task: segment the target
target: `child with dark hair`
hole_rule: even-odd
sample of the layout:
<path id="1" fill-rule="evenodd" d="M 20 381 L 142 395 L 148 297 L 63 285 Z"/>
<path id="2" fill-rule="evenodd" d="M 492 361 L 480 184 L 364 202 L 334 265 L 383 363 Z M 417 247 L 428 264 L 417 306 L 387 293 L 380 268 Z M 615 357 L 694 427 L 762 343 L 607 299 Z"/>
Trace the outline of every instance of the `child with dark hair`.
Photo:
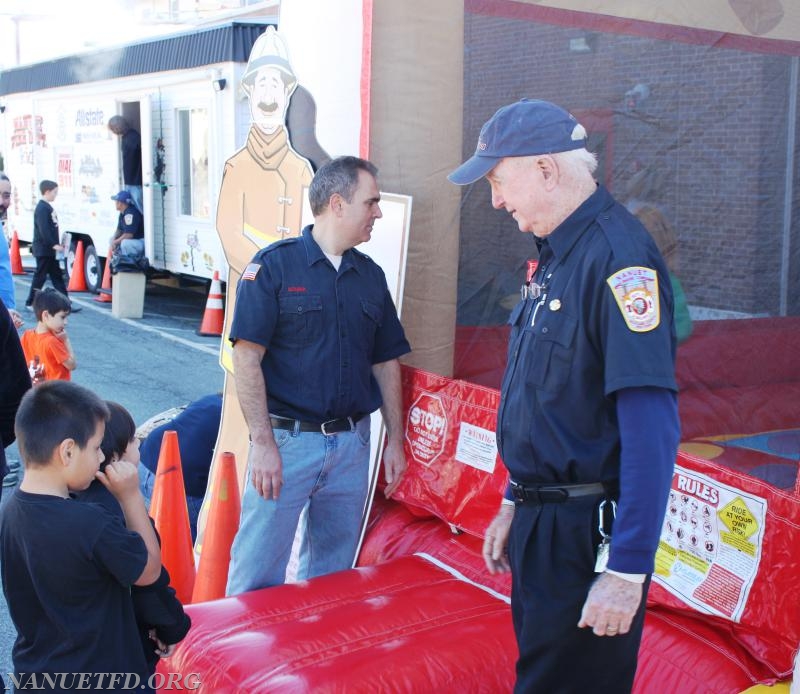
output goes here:
<path id="1" fill-rule="evenodd" d="M 145 683 L 150 673 L 138 641 L 138 632 L 130 593 L 131 585 L 150 585 L 159 578 L 161 566 L 160 550 L 138 486 L 136 466 L 122 460 L 111 461 L 102 472 L 98 469 L 104 458 L 101 447 L 109 412 L 104 402 L 88 389 L 65 381 L 50 381 L 32 389 L 23 397 L 15 421 L 17 442 L 24 465 L 24 478 L 0 514 L 0 561 L 3 589 L 17 633 L 12 655 L 17 687 L 61 691 L 74 689 L 77 680 L 88 676 L 93 688 L 112 688 L 99 681 L 113 673 L 132 673 Z M 97 478 L 120 503 L 125 523 L 96 504 L 77 503 L 70 495 L 86 489 Z"/>
<path id="2" fill-rule="evenodd" d="M 58 184 L 50 180 L 42 180 L 39 187 L 42 197 L 39 201 L 34 211 L 34 231 L 31 252 L 36 260 L 36 265 L 25 307 L 31 308 L 35 295 L 43 287 L 48 275 L 54 288 L 66 296 L 67 291 L 60 262 L 57 258 L 57 252 L 64 252 L 64 248 L 61 243 L 57 216 L 52 204 L 58 193 Z"/>
<path id="3" fill-rule="evenodd" d="M 66 330 L 67 318 L 71 310 L 71 304 L 67 297 L 54 289 L 49 288 L 36 294 L 33 305 L 37 321 L 36 327 L 25 331 L 21 338 L 23 350 L 35 385 L 46 380 L 71 380 L 71 372 L 78 366 Z"/>
<path id="4" fill-rule="evenodd" d="M 131 591 L 133 606 L 146 661 L 151 675 L 155 672 L 159 658 L 168 656 L 176 644 L 184 638 L 190 627 L 191 623 L 173 589 L 169 586 L 170 577 L 163 565 L 158 580 L 149 585 L 134 585 Z M 121 460 L 138 467 L 140 460 L 138 439 L 135 435 L 136 426 L 130 413 L 119 403 L 105 401 L 110 413 L 101 445 L 105 460 L 100 469 L 109 464 Z M 78 500 L 98 504 L 112 514 L 123 519 L 123 510 L 115 497 L 99 480 L 94 480 L 86 490 L 78 494 Z"/>

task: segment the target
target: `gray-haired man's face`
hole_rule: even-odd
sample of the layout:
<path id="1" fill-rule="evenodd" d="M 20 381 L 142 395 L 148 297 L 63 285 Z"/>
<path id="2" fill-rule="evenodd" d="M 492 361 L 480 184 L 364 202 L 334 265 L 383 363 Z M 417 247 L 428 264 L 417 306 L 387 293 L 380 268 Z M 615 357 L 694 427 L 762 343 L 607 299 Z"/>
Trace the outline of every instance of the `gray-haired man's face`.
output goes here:
<path id="1" fill-rule="evenodd" d="M 6 209 L 10 206 L 11 202 L 11 186 L 10 181 L 4 180 L 0 180 L 0 208 Z"/>

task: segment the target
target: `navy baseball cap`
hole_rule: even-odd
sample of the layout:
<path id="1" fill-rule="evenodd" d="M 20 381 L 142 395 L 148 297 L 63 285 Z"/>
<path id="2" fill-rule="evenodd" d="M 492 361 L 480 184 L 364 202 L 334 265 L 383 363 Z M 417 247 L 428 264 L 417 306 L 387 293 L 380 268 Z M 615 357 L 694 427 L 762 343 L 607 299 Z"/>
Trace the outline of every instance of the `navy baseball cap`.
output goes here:
<path id="1" fill-rule="evenodd" d="M 471 184 L 486 175 L 504 158 L 557 153 L 586 147 L 586 131 L 571 114 L 555 104 L 541 100 L 523 99 L 515 103 L 500 108 L 484 125 L 481 129 L 475 154 L 449 175 L 447 179 L 458 185 Z"/>
<path id="2" fill-rule="evenodd" d="M 122 190 L 112 197 L 111 195 L 111 199 L 116 201 L 128 203 L 133 203 L 133 198 L 130 193 L 126 190 Z"/>

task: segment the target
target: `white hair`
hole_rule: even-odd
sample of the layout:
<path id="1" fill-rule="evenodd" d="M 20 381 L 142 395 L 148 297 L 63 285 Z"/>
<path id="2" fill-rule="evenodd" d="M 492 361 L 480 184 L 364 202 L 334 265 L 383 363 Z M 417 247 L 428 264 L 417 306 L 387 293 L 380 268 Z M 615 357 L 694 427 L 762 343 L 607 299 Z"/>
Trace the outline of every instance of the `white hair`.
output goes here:
<path id="1" fill-rule="evenodd" d="M 584 148 L 573 150 L 557 153 L 552 155 L 557 161 L 560 167 L 575 175 L 579 175 L 585 172 L 592 176 L 596 170 L 598 163 L 596 155 Z"/>

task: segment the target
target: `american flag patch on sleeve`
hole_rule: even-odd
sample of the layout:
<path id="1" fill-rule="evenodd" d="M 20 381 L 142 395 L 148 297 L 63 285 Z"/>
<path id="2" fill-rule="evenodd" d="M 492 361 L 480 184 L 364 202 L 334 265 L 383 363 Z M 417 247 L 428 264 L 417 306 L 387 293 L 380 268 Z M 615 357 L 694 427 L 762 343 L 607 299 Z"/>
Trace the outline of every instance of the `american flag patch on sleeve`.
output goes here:
<path id="1" fill-rule="evenodd" d="M 258 263 L 249 263 L 246 267 L 241 277 L 242 280 L 255 280 L 258 273 L 261 267 Z"/>

